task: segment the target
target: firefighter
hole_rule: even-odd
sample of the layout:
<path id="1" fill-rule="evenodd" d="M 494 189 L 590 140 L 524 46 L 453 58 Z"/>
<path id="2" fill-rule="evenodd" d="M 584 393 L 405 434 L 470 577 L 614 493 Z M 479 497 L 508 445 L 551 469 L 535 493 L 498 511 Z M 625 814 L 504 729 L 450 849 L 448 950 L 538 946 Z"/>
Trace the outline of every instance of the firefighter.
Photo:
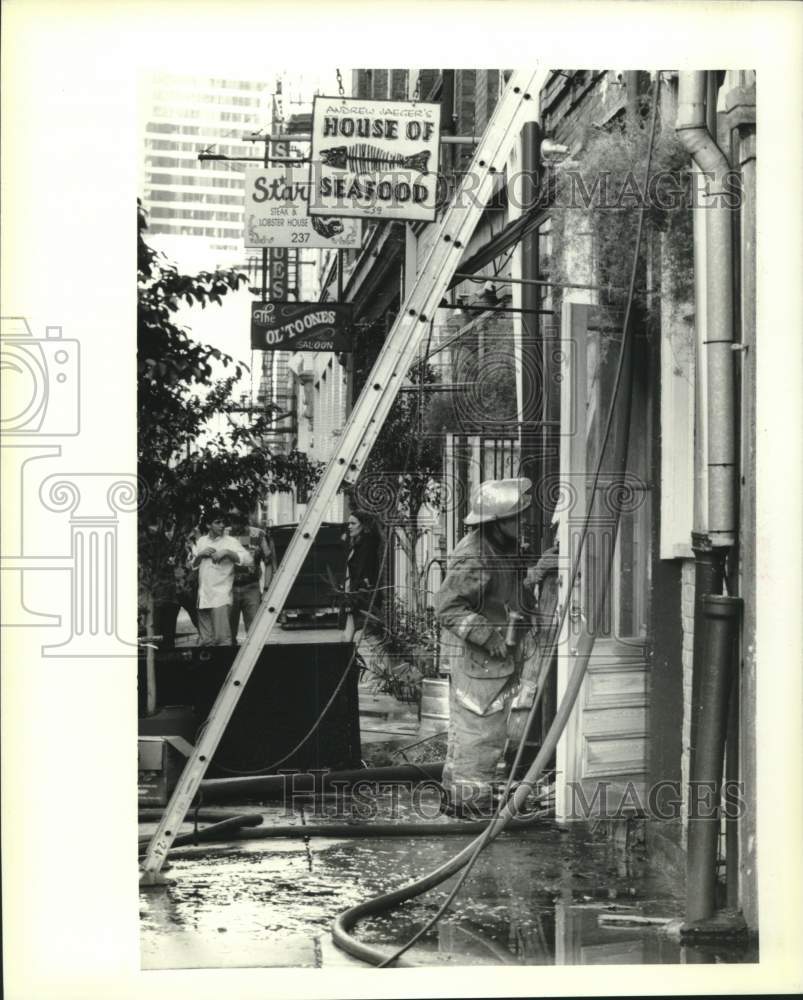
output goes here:
<path id="1" fill-rule="evenodd" d="M 450 691 L 450 720 L 447 752 L 442 781 L 447 796 L 446 813 L 453 815 L 488 815 L 493 805 L 493 778 L 505 745 L 508 708 L 517 688 L 518 672 L 514 646 L 506 644 L 505 637 L 510 611 L 519 607 L 519 577 L 512 557 L 516 555 L 520 514 L 531 505 L 529 478 L 486 481 L 473 494 L 470 512 L 463 523 L 474 527 L 459 543 L 450 556 L 448 571 L 436 598 L 436 611 L 443 630 L 443 641 L 452 665 Z"/>

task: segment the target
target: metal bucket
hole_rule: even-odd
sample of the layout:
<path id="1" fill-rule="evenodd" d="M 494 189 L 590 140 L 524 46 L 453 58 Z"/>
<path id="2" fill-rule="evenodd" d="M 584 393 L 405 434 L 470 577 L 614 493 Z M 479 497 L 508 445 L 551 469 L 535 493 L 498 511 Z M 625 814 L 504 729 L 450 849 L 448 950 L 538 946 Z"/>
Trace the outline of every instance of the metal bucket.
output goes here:
<path id="1" fill-rule="evenodd" d="M 422 681 L 420 715 L 422 729 L 429 728 L 436 730 L 442 730 L 448 726 L 449 716 L 449 679 L 425 679 Z"/>

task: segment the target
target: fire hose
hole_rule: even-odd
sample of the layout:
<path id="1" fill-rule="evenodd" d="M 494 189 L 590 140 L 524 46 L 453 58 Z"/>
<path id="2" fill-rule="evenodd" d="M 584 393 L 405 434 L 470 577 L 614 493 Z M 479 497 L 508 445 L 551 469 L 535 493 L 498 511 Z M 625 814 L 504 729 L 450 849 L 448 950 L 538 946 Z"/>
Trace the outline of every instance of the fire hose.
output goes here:
<path id="1" fill-rule="evenodd" d="M 508 794 L 521 757 L 537 703 L 535 698 L 529 714 L 497 813 L 478 837 L 450 860 L 423 877 L 394 891 L 367 900 L 339 914 L 333 923 L 332 936 L 336 945 L 354 957 L 372 965 L 387 966 L 398 961 L 404 953 L 439 920 L 458 892 L 482 850 L 497 837 L 516 816 L 545 769 L 569 719 L 584 679 L 596 637 L 581 619 L 582 631 L 572 656 L 573 666 L 564 694 L 543 744 L 521 782 L 508 799 Z M 614 479 L 624 473 L 627 461 L 632 393 L 632 359 L 630 323 L 643 229 L 646 199 L 642 199 L 639 208 L 634 257 L 623 324 L 622 337 L 611 399 L 585 517 L 567 593 L 571 592 L 580 570 L 583 549 L 589 532 L 599 479 L 610 437 L 620 387 L 623 381 L 626 385 L 620 417 L 621 433 L 616 435 L 614 454 L 611 463 Z M 438 912 L 403 946 L 388 957 L 380 948 L 358 941 L 351 932 L 361 919 L 384 912 L 438 886 L 463 868 L 463 874 Z M 600 622 L 610 585 L 615 549 L 613 544 L 603 561 L 600 585 L 594 591 L 592 622 Z M 654 83 L 651 129 L 647 155 L 644 191 L 648 186 L 659 102 L 660 72 Z M 551 636 L 551 642 L 556 646 L 565 624 L 569 599 L 563 601 L 558 623 Z M 614 539 L 618 530 L 620 507 L 614 504 L 612 515 Z"/>
<path id="2" fill-rule="evenodd" d="M 426 780 L 437 782 L 441 778 L 443 762 L 398 765 L 325 772 L 303 772 L 215 779 L 205 779 L 200 786 L 201 797 L 204 805 L 217 801 L 232 799 L 239 802 L 250 797 L 265 799 L 287 798 L 296 793 L 321 792 L 328 790 L 339 790 L 362 782 L 399 783 Z"/>
<path id="3" fill-rule="evenodd" d="M 543 744 L 531 766 L 509 800 L 472 843 L 468 845 L 450 860 L 419 880 L 392 892 L 367 900 L 339 914 L 333 925 L 332 934 L 335 944 L 353 956 L 374 965 L 386 963 L 389 959 L 383 952 L 354 938 L 350 932 L 361 919 L 390 909 L 437 886 L 466 866 L 484 847 L 498 836 L 516 817 L 545 768 L 567 723 L 586 672 L 589 657 L 593 649 L 595 635 L 585 635 L 574 656 L 575 662 L 563 699 Z"/>
<path id="4" fill-rule="evenodd" d="M 339 839 L 348 838 L 462 836 L 478 834 L 486 829 L 486 820 L 457 821 L 440 824 L 426 823 L 331 823 L 276 825 L 263 825 L 263 817 L 257 813 L 233 816 L 196 831 L 178 835 L 173 842 L 173 847 L 195 846 L 196 843 L 220 841 L 271 839 L 305 839 L 313 837 Z M 518 817 L 510 822 L 507 829 L 519 831 L 528 830 L 541 823 L 549 811 L 545 809 L 525 817 Z M 151 834 L 140 837 L 140 844 L 148 844 Z"/>

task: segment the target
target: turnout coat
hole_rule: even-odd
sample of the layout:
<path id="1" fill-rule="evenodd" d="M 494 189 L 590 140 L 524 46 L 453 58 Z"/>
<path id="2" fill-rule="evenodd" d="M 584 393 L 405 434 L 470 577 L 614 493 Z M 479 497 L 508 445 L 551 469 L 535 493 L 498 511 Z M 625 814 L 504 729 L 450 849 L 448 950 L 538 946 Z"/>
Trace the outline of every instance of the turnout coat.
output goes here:
<path id="1" fill-rule="evenodd" d="M 479 528 L 467 533 L 450 555 L 448 572 L 436 597 L 436 612 L 443 629 L 442 636 L 443 653 L 450 658 L 454 698 L 465 708 L 480 716 L 492 714 L 504 707 L 503 691 L 509 691 L 517 664 L 511 651 L 502 659 L 491 657 L 484 645 L 495 630 L 504 638 L 508 607 L 518 608 L 518 575 L 511 556 L 497 549 Z"/>

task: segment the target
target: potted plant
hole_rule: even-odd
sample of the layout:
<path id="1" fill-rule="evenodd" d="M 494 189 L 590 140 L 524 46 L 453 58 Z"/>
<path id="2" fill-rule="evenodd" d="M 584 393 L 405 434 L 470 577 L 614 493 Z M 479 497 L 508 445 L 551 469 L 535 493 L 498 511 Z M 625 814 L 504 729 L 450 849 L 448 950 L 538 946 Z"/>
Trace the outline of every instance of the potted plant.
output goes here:
<path id="1" fill-rule="evenodd" d="M 403 701 L 419 703 L 421 699 L 421 687 L 424 679 L 438 676 L 438 659 L 439 627 L 432 608 L 428 607 L 418 611 L 408 608 L 398 597 L 394 597 L 393 603 L 382 620 L 375 618 L 377 629 L 372 641 L 372 657 L 367 669 L 373 674 L 375 688 L 378 692 L 391 694 Z"/>

